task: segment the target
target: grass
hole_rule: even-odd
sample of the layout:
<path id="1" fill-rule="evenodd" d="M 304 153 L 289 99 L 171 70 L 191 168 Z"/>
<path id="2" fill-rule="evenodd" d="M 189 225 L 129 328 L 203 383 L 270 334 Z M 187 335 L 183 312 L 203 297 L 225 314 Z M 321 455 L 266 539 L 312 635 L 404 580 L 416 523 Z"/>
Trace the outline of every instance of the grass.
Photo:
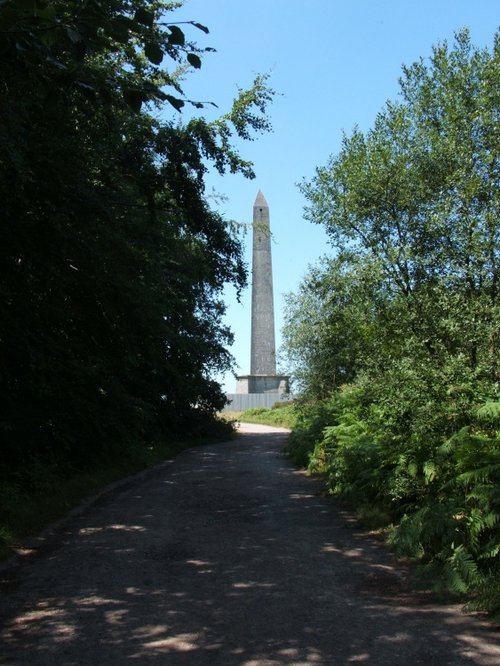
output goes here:
<path id="1" fill-rule="evenodd" d="M 297 420 L 297 414 L 293 401 L 286 403 L 277 403 L 273 408 L 252 408 L 242 412 L 224 412 L 223 417 L 229 420 L 251 423 L 254 423 L 288 428 L 292 429 L 295 425 Z"/>

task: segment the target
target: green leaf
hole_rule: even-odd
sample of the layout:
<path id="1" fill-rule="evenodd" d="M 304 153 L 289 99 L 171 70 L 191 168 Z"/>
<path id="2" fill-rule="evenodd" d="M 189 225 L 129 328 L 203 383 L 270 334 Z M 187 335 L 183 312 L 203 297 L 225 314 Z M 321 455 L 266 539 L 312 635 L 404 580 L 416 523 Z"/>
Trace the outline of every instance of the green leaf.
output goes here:
<path id="1" fill-rule="evenodd" d="M 95 86 L 82 81 L 75 81 L 75 86 L 79 88 L 82 93 L 90 100 L 94 100 L 96 96 L 96 90 Z"/>
<path id="2" fill-rule="evenodd" d="M 82 35 L 76 30 L 68 26 L 66 28 L 66 33 L 71 42 L 74 44 L 78 42 L 82 41 Z"/>
<path id="3" fill-rule="evenodd" d="M 29 11 L 29 12 L 34 14 L 36 10 L 36 6 L 34 0 L 17 0 L 17 4 L 21 10 L 25 11 Z"/>
<path id="4" fill-rule="evenodd" d="M 84 59 L 87 52 L 87 47 L 85 41 L 79 41 L 73 45 L 72 52 L 74 57 L 76 61 L 80 62 Z"/>
<path id="5" fill-rule="evenodd" d="M 486 403 L 478 409 L 477 413 L 479 418 L 483 420 L 489 420 L 493 422 L 500 420 L 500 402 L 495 402 L 491 401 Z"/>
<path id="6" fill-rule="evenodd" d="M 143 8 L 140 8 L 135 12 L 134 19 L 138 22 L 149 27 L 153 27 L 155 17 L 153 13 Z"/>
<path id="7" fill-rule="evenodd" d="M 79 80 L 75 80 L 75 85 L 83 89 L 90 90 L 96 92 L 97 90 L 96 86 L 92 83 L 87 82 Z"/>
<path id="8" fill-rule="evenodd" d="M 423 469 L 425 481 L 427 484 L 431 482 L 436 478 L 438 471 L 434 461 L 430 460 L 423 463 Z"/>
<path id="9" fill-rule="evenodd" d="M 52 20 L 56 16 L 57 12 L 54 4 L 49 4 L 44 7 L 36 7 L 36 15 L 40 18 L 46 20 Z"/>
<path id="10" fill-rule="evenodd" d="M 120 24 L 128 30 L 136 32 L 138 27 L 137 22 L 130 18 L 129 17 L 120 15 L 121 16 L 117 16 L 114 20 L 114 23 L 118 23 Z"/>
<path id="11" fill-rule="evenodd" d="M 143 95 L 140 91 L 132 89 L 124 89 L 123 94 L 125 101 L 128 105 L 135 113 L 139 113 L 141 109 L 142 103 L 144 100 Z"/>
<path id="12" fill-rule="evenodd" d="M 184 101 L 171 95 L 166 95 L 167 100 L 176 110 L 180 112 L 185 103 L 184 102 Z"/>
<path id="13" fill-rule="evenodd" d="M 197 22 L 192 22 L 192 26 L 193 25 L 200 30 L 207 34 L 209 33 L 209 28 Z"/>
<path id="14" fill-rule="evenodd" d="M 39 39 L 44 45 L 50 49 L 58 43 L 59 36 L 55 30 L 45 30 L 40 34 Z"/>
<path id="15" fill-rule="evenodd" d="M 125 17 L 119 16 L 109 22 L 108 28 L 106 30 L 107 34 L 120 43 L 125 44 L 129 41 L 130 35 L 130 23 Z"/>
<path id="16" fill-rule="evenodd" d="M 188 53 L 187 58 L 188 62 L 194 67 L 198 69 L 201 68 L 201 59 L 196 54 L 192 53 Z"/>
<path id="17" fill-rule="evenodd" d="M 146 42 L 144 49 L 144 53 L 150 62 L 156 65 L 160 65 L 162 61 L 164 56 L 163 52 L 161 48 L 157 43 L 153 42 Z"/>
<path id="18" fill-rule="evenodd" d="M 31 50 L 31 45 L 27 41 L 23 39 L 20 39 L 16 41 L 16 49 L 21 52 Z"/>
<path id="19" fill-rule="evenodd" d="M 171 25 L 169 29 L 171 33 L 168 37 L 169 44 L 183 46 L 185 43 L 185 36 L 183 31 L 177 26 Z"/>

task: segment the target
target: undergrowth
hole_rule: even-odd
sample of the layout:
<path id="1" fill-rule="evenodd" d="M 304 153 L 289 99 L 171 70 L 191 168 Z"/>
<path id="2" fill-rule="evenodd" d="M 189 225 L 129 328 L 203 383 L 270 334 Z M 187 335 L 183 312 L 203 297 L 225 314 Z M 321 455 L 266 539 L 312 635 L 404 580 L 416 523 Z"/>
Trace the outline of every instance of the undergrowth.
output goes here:
<path id="1" fill-rule="evenodd" d="M 271 408 L 252 408 L 245 411 L 240 414 L 238 420 L 244 422 L 261 424 L 287 428 L 293 428 L 297 421 L 298 416 L 297 407 L 294 402 L 278 402 Z"/>
<path id="2" fill-rule="evenodd" d="M 381 528 L 395 552 L 413 560 L 421 584 L 436 591 L 451 593 L 464 601 L 467 609 L 486 611 L 497 621 L 500 616 L 500 402 L 492 401 L 471 409 L 467 420 L 461 415 L 461 428 L 451 428 L 450 410 L 443 406 L 427 416 L 425 438 L 419 416 L 406 416 L 405 425 L 411 435 L 406 438 L 399 436 L 397 427 L 362 386 L 349 386 L 333 395 L 329 400 L 306 408 L 289 439 L 287 451 L 293 461 L 311 471 L 323 473 L 330 493 L 343 499 L 372 526 Z"/>

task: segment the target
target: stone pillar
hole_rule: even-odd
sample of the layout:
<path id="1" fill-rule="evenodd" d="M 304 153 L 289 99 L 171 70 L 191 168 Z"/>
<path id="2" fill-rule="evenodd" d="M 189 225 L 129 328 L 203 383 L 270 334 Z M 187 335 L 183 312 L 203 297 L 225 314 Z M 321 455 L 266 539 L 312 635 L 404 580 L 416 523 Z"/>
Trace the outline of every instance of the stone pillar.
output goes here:
<path id="1" fill-rule="evenodd" d="M 271 246 L 269 207 L 261 191 L 259 189 L 253 208 L 253 246 L 252 269 L 252 301 L 251 324 L 251 352 L 250 375 L 276 375 L 276 362 L 274 316 Z"/>
<path id="2" fill-rule="evenodd" d="M 244 410 L 253 407 L 272 407 L 275 403 L 285 399 L 288 393 L 288 376 L 276 375 L 276 362 L 271 245 L 269 206 L 259 189 L 253 208 L 253 238 L 252 283 L 251 340 L 251 367 L 250 374 L 237 377 L 236 394 L 228 394 L 228 401 L 238 405 L 238 409 Z"/>

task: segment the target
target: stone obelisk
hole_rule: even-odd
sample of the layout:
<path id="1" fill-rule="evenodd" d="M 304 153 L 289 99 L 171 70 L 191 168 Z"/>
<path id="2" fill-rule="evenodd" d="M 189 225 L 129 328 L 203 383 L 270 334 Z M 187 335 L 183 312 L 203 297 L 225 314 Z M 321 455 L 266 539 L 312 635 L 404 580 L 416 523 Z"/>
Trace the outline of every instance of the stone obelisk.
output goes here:
<path id="1" fill-rule="evenodd" d="M 274 315 L 272 261 L 269 207 L 261 191 L 259 189 L 253 208 L 253 242 L 252 265 L 252 299 L 251 322 L 251 352 L 250 375 L 276 375 L 276 365 Z"/>
<path id="2" fill-rule="evenodd" d="M 252 292 L 251 329 L 251 351 L 250 374 L 237 377 L 236 394 L 232 394 L 231 400 L 242 409 L 255 406 L 270 406 L 288 392 L 288 377 L 276 374 L 275 325 L 274 319 L 273 280 L 269 205 L 259 189 L 253 208 Z M 268 402 L 262 402 L 263 394 L 267 394 Z M 242 399 L 242 394 L 247 394 L 245 400 Z M 237 402 L 235 395 L 241 398 Z"/>

